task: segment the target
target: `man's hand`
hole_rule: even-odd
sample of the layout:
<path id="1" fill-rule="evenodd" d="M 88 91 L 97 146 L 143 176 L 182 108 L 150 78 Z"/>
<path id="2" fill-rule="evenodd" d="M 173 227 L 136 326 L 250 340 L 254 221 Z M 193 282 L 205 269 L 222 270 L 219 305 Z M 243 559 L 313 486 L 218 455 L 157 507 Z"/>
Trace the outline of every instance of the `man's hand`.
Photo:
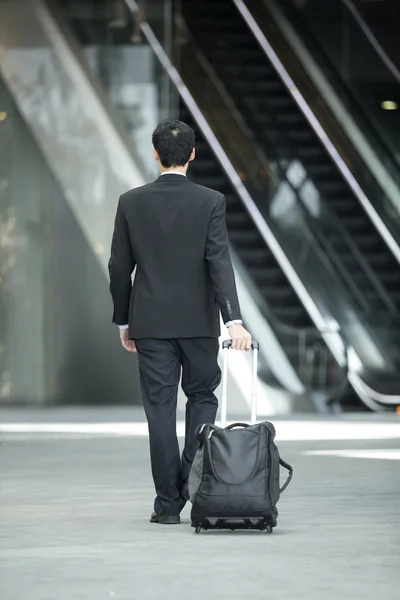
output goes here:
<path id="1" fill-rule="evenodd" d="M 120 337 L 121 343 L 125 350 L 129 352 L 136 352 L 136 346 L 134 341 L 133 340 L 129 340 L 129 330 L 127 329 L 120 329 Z"/>
<path id="2" fill-rule="evenodd" d="M 242 324 L 232 324 L 229 328 L 229 333 L 232 340 L 232 344 L 231 348 L 238 350 L 250 350 L 252 342 L 252 338 L 249 332 L 244 328 Z"/>

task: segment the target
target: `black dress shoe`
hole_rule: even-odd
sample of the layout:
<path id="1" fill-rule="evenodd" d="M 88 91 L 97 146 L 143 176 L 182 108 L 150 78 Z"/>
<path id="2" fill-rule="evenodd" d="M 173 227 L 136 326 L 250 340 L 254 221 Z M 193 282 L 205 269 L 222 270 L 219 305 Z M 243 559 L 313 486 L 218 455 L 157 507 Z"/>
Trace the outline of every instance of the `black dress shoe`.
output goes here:
<path id="1" fill-rule="evenodd" d="M 158 516 L 154 511 L 151 516 L 150 521 L 151 523 L 168 524 L 180 524 L 180 517 L 178 516 Z"/>

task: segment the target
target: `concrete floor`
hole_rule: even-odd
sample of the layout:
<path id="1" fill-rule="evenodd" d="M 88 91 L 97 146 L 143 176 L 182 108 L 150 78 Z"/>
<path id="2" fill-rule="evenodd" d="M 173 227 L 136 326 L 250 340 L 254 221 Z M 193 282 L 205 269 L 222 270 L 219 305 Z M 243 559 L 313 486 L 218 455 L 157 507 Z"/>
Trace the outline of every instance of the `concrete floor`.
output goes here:
<path id="1" fill-rule="evenodd" d="M 35 418 L 24 411 L 1 411 L 0 417 L 3 427 L 0 461 L 1 484 L 0 575 L 0 600 L 101 600 L 110 598 L 132 600 L 268 599 L 325 600 L 399 600 L 400 522 L 400 436 L 400 419 L 383 422 L 381 431 L 392 428 L 387 439 L 314 439 L 279 442 L 282 457 L 295 467 L 295 478 L 280 500 L 278 527 L 272 535 L 255 532 L 207 532 L 196 536 L 189 524 L 189 510 L 185 509 L 181 526 L 150 525 L 148 518 L 152 509 L 153 491 L 148 458 L 148 440 L 142 435 L 76 432 L 29 431 L 17 426 L 25 420 L 48 423 L 66 420 L 66 413 L 38 411 Z M 69 411 L 68 422 L 121 422 L 133 415 L 127 411 L 96 411 Z M 344 450 L 372 450 L 371 458 L 363 458 L 363 451 L 355 458 L 336 455 Z M 304 423 L 291 424 L 293 440 L 297 440 Z M 368 433 L 357 433 L 358 419 L 350 419 L 357 437 L 369 437 Z M 278 435 L 285 422 L 276 421 Z M 335 431 L 340 431 L 340 420 L 335 419 Z M 320 423 L 316 419 L 314 431 L 318 432 Z M 371 417 L 371 423 L 379 423 L 376 417 Z"/>

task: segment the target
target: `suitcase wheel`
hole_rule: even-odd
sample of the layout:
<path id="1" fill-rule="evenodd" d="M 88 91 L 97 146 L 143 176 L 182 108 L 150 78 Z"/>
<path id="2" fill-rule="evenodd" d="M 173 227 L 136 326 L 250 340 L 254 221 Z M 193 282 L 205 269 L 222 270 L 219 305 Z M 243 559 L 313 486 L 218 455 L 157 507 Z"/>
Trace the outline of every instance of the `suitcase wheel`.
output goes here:
<path id="1" fill-rule="evenodd" d="M 269 534 L 273 532 L 273 528 L 271 525 L 264 522 L 261 522 L 259 525 L 259 527 L 260 531 L 264 531 Z"/>
<path id="2" fill-rule="evenodd" d="M 198 534 L 201 532 L 202 528 L 202 526 L 200 525 L 198 525 L 195 530 L 195 533 Z"/>
<path id="3" fill-rule="evenodd" d="M 268 525 L 267 524 L 263 530 L 264 530 L 269 534 L 273 533 L 273 529 L 272 526 Z"/>

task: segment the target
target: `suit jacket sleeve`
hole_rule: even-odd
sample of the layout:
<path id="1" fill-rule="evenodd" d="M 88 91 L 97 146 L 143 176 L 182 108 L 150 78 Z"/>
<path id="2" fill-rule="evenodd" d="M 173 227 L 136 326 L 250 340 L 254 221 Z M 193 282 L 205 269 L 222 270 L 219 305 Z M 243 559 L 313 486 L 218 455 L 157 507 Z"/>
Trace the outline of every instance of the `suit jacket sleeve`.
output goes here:
<path id="1" fill-rule="evenodd" d="M 224 196 L 220 195 L 218 202 L 211 215 L 208 228 L 206 247 L 206 258 L 208 262 L 211 277 L 215 290 L 218 303 L 224 323 L 234 320 L 241 319 L 240 309 L 235 282 L 234 273 L 228 246 L 228 238 L 225 218 L 226 208 L 226 204 Z"/>
<path id="2" fill-rule="evenodd" d="M 123 208 L 122 197 L 120 197 L 116 214 L 114 231 L 112 240 L 111 255 L 109 262 L 110 290 L 114 305 L 114 311 L 113 322 L 119 325 L 124 325 L 129 323 L 129 309 L 130 297 L 132 289 L 132 274 L 136 264 L 132 253 L 128 225 Z"/>

